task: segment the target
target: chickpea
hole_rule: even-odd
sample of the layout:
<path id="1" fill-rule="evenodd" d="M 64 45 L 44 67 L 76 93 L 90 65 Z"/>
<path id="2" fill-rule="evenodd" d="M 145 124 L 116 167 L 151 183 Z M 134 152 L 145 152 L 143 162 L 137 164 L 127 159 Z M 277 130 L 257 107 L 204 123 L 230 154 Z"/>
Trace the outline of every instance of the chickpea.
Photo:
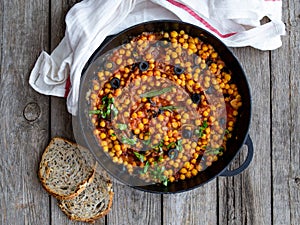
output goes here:
<path id="1" fill-rule="evenodd" d="M 134 134 L 136 134 L 136 135 L 140 133 L 140 129 L 136 128 L 135 130 L 134 128 Z"/>
<path id="2" fill-rule="evenodd" d="M 104 152 L 108 152 L 109 149 L 108 146 L 104 146 L 102 147 Z"/>
<path id="3" fill-rule="evenodd" d="M 192 177 L 192 173 L 189 171 L 185 174 L 186 178 L 188 178 L 188 179 Z"/>
<path id="4" fill-rule="evenodd" d="M 175 177 L 174 176 L 170 176 L 172 177 L 169 177 L 169 180 L 171 183 L 175 181 Z"/>
<path id="5" fill-rule="evenodd" d="M 187 173 L 187 169 L 186 168 L 182 168 L 180 171 L 181 174 L 186 174 Z"/>

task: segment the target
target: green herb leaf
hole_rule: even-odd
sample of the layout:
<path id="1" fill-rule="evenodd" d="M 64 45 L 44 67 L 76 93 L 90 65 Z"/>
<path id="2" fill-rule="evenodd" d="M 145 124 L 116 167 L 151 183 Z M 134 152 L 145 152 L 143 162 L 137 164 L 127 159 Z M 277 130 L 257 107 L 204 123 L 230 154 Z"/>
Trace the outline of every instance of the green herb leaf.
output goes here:
<path id="1" fill-rule="evenodd" d="M 102 110 L 91 110 L 90 112 L 89 110 L 89 115 L 95 114 L 98 115 L 102 113 Z"/>
<path id="2" fill-rule="evenodd" d="M 105 105 L 108 100 L 109 99 L 108 96 L 104 96 L 101 101 L 102 101 L 103 105 L 104 103 Z"/>
<path id="3" fill-rule="evenodd" d="M 163 95 L 161 94 L 167 93 L 171 91 L 172 91 L 173 86 L 170 86 L 165 88 L 157 90 L 152 90 L 148 92 L 146 92 L 140 95 L 141 98 L 145 97 L 146 98 L 150 98 L 156 96 Z"/>
<path id="4" fill-rule="evenodd" d="M 178 106 L 162 106 L 164 107 L 159 107 L 159 109 L 163 111 L 166 110 L 170 111 L 171 112 L 176 109 L 182 108 Z"/>
<path id="5" fill-rule="evenodd" d="M 218 155 L 220 153 L 224 151 L 224 147 L 220 147 L 218 148 L 211 148 L 206 150 L 205 153 L 206 154 Z"/>
<path id="6" fill-rule="evenodd" d="M 150 139 L 146 140 L 143 141 L 144 145 L 150 146 L 148 145 L 151 143 L 151 139 L 149 138 Z"/>
<path id="7" fill-rule="evenodd" d="M 226 134 L 229 134 L 231 132 L 227 129 L 226 128 L 224 133 Z"/>
<path id="8" fill-rule="evenodd" d="M 163 146 L 164 142 L 162 139 L 159 143 L 151 147 L 153 148 L 157 148 L 161 149 Z"/>
<path id="9" fill-rule="evenodd" d="M 164 175 L 165 168 L 164 166 L 160 167 L 157 164 L 157 162 L 154 162 L 155 168 L 151 170 L 150 171 L 150 176 L 151 176 L 156 179 L 164 185 L 167 186 L 168 182 L 168 178 Z"/>
<path id="10" fill-rule="evenodd" d="M 165 186 L 169 185 L 168 184 L 168 179 L 165 175 L 162 180 L 162 184 Z"/>
<path id="11" fill-rule="evenodd" d="M 200 139 L 202 137 L 204 133 L 203 134 L 204 130 L 208 127 L 208 124 L 206 120 L 204 121 L 203 122 L 201 126 L 199 126 L 199 130 L 197 130 L 196 129 L 195 134 L 199 136 Z"/>
<path id="12" fill-rule="evenodd" d="M 174 145 L 176 146 L 176 142 L 172 142 L 170 143 L 165 147 L 168 149 Z"/>
<path id="13" fill-rule="evenodd" d="M 147 173 L 148 169 L 150 165 L 148 161 L 147 161 L 143 169 L 143 172 L 144 174 Z"/>
<path id="14" fill-rule="evenodd" d="M 135 145 L 136 144 L 136 140 L 128 138 L 127 138 L 123 136 L 121 140 L 122 143 L 124 144 Z"/>
<path id="15" fill-rule="evenodd" d="M 117 124 L 118 129 L 122 131 L 126 130 L 127 128 L 127 124 Z"/>
<path id="16" fill-rule="evenodd" d="M 144 155 L 140 154 L 137 152 L 133 152 L 138 159 L 142 162 L 144 162 Z"/>
<path id="17" fill-rule="evenodd" d="M 163 155 L 160 155 L 159 159 L 158 157 L 158 162 L 161 162 L 163 159 Z"/>
<path id="18" fill-rule="evenodd" d="M 118 111 L 116 107 L 114 105 L 114 99 L 112 98 L 108 98 L 108 96 L 105 96 L 101 99 L 102 103 L 101 109 L 97 110 L 93 110 L 89 111 L 89 115 L 94 114 L 100 115 L 103 119 L 106 119 L 111 113 L 111 109 L 114 112 L 115 116 L 117 115 Z"/>
<path id="19" fill-rule="evenodd" d="M 118 110 L 112 102 L 111 107 L 111 109 L 113 113 L 113 115 L 115 118 L 118 114 Z"/>
<path id="20" fill-rule="evenodd" d="M 180 153 L 183 149 L 182 142 L 182 139 L 178 140 L 177 139 L 176 146 L 177 149 Z"/>

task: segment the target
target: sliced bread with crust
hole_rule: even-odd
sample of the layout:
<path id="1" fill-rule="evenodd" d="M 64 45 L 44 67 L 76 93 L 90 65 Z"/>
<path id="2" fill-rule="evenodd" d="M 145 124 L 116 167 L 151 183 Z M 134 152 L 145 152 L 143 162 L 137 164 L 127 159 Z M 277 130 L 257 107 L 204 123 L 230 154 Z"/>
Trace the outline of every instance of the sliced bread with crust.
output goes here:
<path id="1" fill-rule="evenodd" d="M 112 204 L 114 194 L 112 188 L 112 182 L 105 176 L 104 176 L 97 171 L 94 178 L 93 182 L 82 192 L 78 196 L 73 199 L 69 200 L 62 200 L 57 202 L 62 211 L 72 220 L 80 221 L 85 222 L 94 223 L 96 219 L 98 219 L 106 215 L 110 211 Z"/>
<path id="2" fill-rule="evenodd" d="M 94 159 L 90 152 L 84 148 L 76 144 L 61 138 L 55 137 L 57 138 L 53 138 L 45 150 L 42 156 L 39 168 L 38 175 L 42 184 L 46 191 L 58 199 L 63 200 L 67 199 L 71 199 L 75 197 L 81 193 L 93 180 L 96 168 L 96 164 Z"/>

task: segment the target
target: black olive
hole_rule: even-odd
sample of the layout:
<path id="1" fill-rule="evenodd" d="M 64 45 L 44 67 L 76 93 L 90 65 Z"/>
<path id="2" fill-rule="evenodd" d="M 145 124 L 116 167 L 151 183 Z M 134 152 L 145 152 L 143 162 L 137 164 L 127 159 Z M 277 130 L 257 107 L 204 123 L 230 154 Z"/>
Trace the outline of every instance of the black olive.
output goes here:
<path id="1" fill-rule="evenodd" d="M 112 88 L 115 89 L 119 88 L 120 86 L 120 79 L 115 77 L 111 79 L 110 83 Z"/>
<path id="2" fill-rule="evenodd" d="M 168 155 L 170 159 L 176 159 L 178 156 L 178 150 L 174 148 L 172 148 L 168 151 Z"/>
<path id="3" fill-rule="evenodd" d="M 228 68 L 227 67 L 223 67 L 221 70 L 221 72 L 229 73 L 230 72 Z"/>
<path id="4" fill-rule="evenodd" d="M 191 99 L 193 103 L 198 104 L 199 103 L 201 99 L 201 95 L 196 93 L 194 93 L 191 95 Z"/>
<path id="5" fill-rule="evenodd" d="M 174 69 L 174 73 L 177 75 L 179 75 L 183 73 L 184 71 L 184 69 L 178 66 L 175 66 Z"/>
<path id="6" fill-rule="evenodd" d="M 157 105 L 155 104 L 157 103 L 153 102 L 151 98 L 149 96 L 147 99 L 149 103 L 153 106 Z"/>
<path id="7" fill-rule="evenodd" d="M 187 129 L 184 129 L 182 135 L 184 136 L 182 137 L 188 139 L 192 137 L 192 131 Z"/>
<path id="8" fill-rule="evenodd" d="M 158 116 L 158 113 L 154 110 L 152 110 L 152 117 L 154 118 Z"/>
<path id="9" fill-rule="evenodd" d="M 212 59 L 208 59 L 206 62 L 206 63 L 209 67 L 213 62 L 213 60 Z"/>
<path id="10" fill-rule="evenodd" d="M 147 71 L 149 67 L 149 63 L 146 61 L 144 61 L 139 64 L 139 69 L 142 71 Z"/>
<path id="11" fill-rule="evenodd" d="M 158 115 L 163 113 L 163 110 L 159 109 L 158 109 L 157 113 Z"/>
<path id="12" fill-rule="evenodd" d="M 135 63 L 131 65 L 130 68 L 130 69 L 132 73 L 137 67 L 136 63 Z"/>

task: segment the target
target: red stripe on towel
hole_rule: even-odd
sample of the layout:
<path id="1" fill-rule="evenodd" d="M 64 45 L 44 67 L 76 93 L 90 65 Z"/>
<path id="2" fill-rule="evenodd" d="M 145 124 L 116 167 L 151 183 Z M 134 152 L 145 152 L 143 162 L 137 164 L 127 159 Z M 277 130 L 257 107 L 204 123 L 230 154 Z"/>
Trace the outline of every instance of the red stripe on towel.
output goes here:
<path id="1" fill-rule="evenodd" d="M 181 3 L 174 0 L 166 0 L 170 3 L 186 11 L 192 16 L 199 21 L 206 27 L 210 30 L 217 34 L 219 36 L 223 38 L 227 38 L 232 36 L 236 34 L 236 32 L 226 34 L 222 34 L 215 28 L 206 21 L 206 20 L 201 17 L 195 12 L 192 9 L 185 5 Z"/>
<path id="2" fill-rule="evenodd" d="M 70 91 L 71 86 L 70 75 L 69 75 L 66 81 L 65 88 L 65 93 L 64 97 L 66 98 L 68 95 Z"/>

